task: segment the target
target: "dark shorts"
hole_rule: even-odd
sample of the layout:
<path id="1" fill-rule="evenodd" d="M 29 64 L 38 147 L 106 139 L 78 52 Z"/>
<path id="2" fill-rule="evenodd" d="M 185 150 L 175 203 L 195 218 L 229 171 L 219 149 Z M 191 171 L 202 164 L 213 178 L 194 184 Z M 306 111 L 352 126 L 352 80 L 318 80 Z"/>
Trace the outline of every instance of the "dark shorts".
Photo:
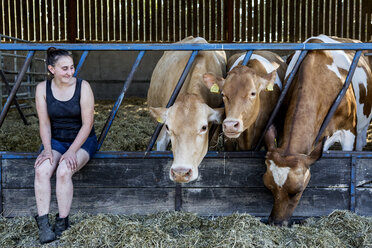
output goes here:
<path id="1" fill-rule="evenodd" d="M 98 146 L 97 138 L 96 135 L 95 135 L 88 137 L 84 144 L 80 147 L 83 149 L 88 152 L 90 158 L 92 158 L 96 151 Z M 51 143 L 52 149 L 57 151 L 62 154 L 64 154 L 69 148 L 71 146 L 72 142 L 63 142 L 52 138 L 51 141 Z M 44 148 L 43 145 L 42 144 L 40 150 L 41 152 Z"/>

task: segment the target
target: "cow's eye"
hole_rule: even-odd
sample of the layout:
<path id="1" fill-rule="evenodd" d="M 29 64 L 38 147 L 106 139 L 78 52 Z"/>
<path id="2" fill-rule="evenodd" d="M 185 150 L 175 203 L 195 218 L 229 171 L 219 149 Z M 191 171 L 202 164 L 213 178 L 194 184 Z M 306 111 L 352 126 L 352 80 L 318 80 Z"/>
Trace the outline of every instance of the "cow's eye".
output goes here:
<path id="1" fill-rule="evenodd" d="M 165 126 L 167 131 L 169 131 L 169 128 L 167 124 Z"/>
<path id="2" fill-rule="evenodd" d="M 222 95 L 220 96 L 225 97 L 225 94 L 223 93 L 220 94 Z"/>
<path id="3" fill-rule="evenodd" d="M 205 132 L 207 129 L 207 125 L 204 125 L 203 127 L 202 125 L 201 132 Z"/>
<path id="4" fill-rule="evenodd" d="M 255 97 L 256 96 L 256 92 L 251 92 L 250 96 L 251 94 L 251 97 Z"/>

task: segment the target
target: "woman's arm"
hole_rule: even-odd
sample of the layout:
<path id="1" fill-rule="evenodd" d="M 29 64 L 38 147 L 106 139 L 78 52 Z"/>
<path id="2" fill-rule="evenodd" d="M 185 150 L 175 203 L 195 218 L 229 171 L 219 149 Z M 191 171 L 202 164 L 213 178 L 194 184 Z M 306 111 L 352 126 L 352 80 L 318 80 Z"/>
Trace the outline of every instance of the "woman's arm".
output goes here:
<path id="1" fill-rule="evenodd" d="M 84 143 L 88 137 L 92 129 L 94 121 L 94 97 L 92 89 L 87 81 L 83 80 L 82 83 L 81 89 L 80 104 L 81 108 L 82 126 L 78 133 L 78 134 L 68 150 L 61 158 L 60 161 L 65 160 L 68 167 L 74 170 L 77 166 L 76 153 L 81 147 Z"/>
<path id="2" fill-rule="evenodd" d="M 37 85 L 36 90 L 35 96 L 36 108 L 38 116 L 39 122 L 39 128 L 40 136 L 44 149 L 38 157 L 35 162 L 35 167 L 39 166 L 43 162 L 48 159 L 50 159 L 50 163 L 53 164 L 53 160 L 51 142 L 51 128 L 49 116 L 47 111 L 46 94 L 46 80 Z"/>

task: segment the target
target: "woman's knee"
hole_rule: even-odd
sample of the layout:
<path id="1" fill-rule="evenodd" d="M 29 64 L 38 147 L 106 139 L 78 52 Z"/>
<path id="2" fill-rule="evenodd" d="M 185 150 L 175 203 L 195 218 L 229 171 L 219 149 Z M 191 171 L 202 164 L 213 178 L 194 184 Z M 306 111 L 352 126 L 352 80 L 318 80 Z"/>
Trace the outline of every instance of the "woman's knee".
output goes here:
<path id="1" fill-rule="evenodd" d="M 53 174 L 53 169 L 50 163 L 44 162 L 39 166 L 35 168 L 35 179 L 38 180 L 42 181 L 43 180 L 50 180 L 50 179 Z"/>
<path id="2" fill-rule="evenodd" d="M 57 180 L 61 180 L 63 181 L 72 177 L 73 173 L 73 171 L 69 168 L 68 168 L 66 163 L 63 160 L 59 165 L 57 169 L 57 170 L 56 174 Z"/>

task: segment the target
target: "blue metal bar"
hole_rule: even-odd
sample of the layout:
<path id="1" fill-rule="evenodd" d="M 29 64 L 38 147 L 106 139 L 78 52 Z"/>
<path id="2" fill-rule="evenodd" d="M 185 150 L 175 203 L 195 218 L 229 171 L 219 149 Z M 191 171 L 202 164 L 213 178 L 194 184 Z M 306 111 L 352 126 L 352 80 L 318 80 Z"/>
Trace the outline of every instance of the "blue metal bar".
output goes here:
<path id="1" fill-rule="evenodd" d="M 3 108 L 0 115 L 0 127 L 1 127 L 6 116 L 10 107 L 11 103 L 12 103 L 21 84 L 23 78 L 29 66 L 34 55 L 35 51 L 29 51 L 26 58 L 24 63 L 19 74 L 15 83 L 11 91 Z"/>
<path id="2" fill-rule="evenodd" d="M 2 198 L 3 200 L 2 184 L 2 157 L 0 154 L 0 215 L 3 215 L 3 205 Z"/>
<path id="3" fill-rule="evenodd" d="M 272 124 L 276 116 L 278 111 L 281 106 L 293 80 L 298 70 L 308 51 L 307 50 L 303 50 L 300 54 L 298 59 L 292 71 L 289 76 L 287 81 L 283 89 L 276 105 L 272 113 L 271 114 L 267 124 L 263 132 L 262 133 L 260 138 L 254 150 L 257 151 L 260 149 L 265 135 L 267 131 Z"/>
<path id="4" fill-rule="evenodd" d="M 73 44 L 61 43 L 33 43 L 23 44 L 19 43 L 15 44 L 11 43 L 0 43 L 0 50 L 14 50 L 19 51 L 23 50 L 46 51 L 51 46 L 72 51 L 135 51 L 146 50 L 150 51 L 155 50 L 188 50 L 192 51 L 209 50 L 372 50 L 372 43 L 279 43 L 241 43 L 237 44 L 231 43 L 225 43 L 193 44 L 187 43 L 179 44 L 181 43 L 165 44 L 134 44 L 130 43 L 122 44 L 96 43 Z"/>
<path id="5" fill-rule="evenodd" d="M 355 156 L 352 156 L 351 159 L 351 166 L 350 183 L 350 211 L 355 212 L 356 202 L 356 193 L 355 189 L 356 181 L 356 160 Z"/>
<path id="6" fill-rule="evenodd" d="M 84 51 L 76 68 L 74 75 L 75 78 L 83 65 L 85 61 L 87 56 L 88 56 L 89 52 L 90 51 Z"/>
<path id="7" fill-rule="evenodd" d="M 332 118 L 334 113 L 341 102 L 350 84 L 356 68 L 360 57 L 363 51 L 359 50 L 355 52 L 355 54 L 352 62 L 347 76 L 344 84 L 343 87 L 339 93 L 331 107 L 328 112 L 322 124 L 318 134 L 315 140 L 315 145 L 317 144 L 322 134 Z"/>
<path id="8" fill-rule="evenodd" d="M 243 60 L 242 65 L 245 66 L 246 66 L 251 57 L 253 53 L 253 50 L 251 50 L 247 52 Z"/>
<path id="9" fill-rule="evenodd" d="M 190 57 L 178 82 L 166 106 L 166 108 L 168 108 L 173 105 L 174 102 L 178 95 L 189 72 L 198 52 L 199 51 L 193 51 L 190 56 Z M 151 138 L 148 146 L 146 152 L 146 156 L 152 149 L 164 124 L 159 122 Z"/>
<path id="10" fill-rule="evenodd" d="M 130 73 L 127 78 L 120 95 L 119 96 L 113 108 L 99 137 L 98 142 L 98 146 L 97 150 L 99 150 L 100 149 L 107 134 L 112 123 L 119 108 L 121 104 L 125 94 L 131 83 L 134 75 L 145 53 L 145 51 L 140 51 Z"/>

